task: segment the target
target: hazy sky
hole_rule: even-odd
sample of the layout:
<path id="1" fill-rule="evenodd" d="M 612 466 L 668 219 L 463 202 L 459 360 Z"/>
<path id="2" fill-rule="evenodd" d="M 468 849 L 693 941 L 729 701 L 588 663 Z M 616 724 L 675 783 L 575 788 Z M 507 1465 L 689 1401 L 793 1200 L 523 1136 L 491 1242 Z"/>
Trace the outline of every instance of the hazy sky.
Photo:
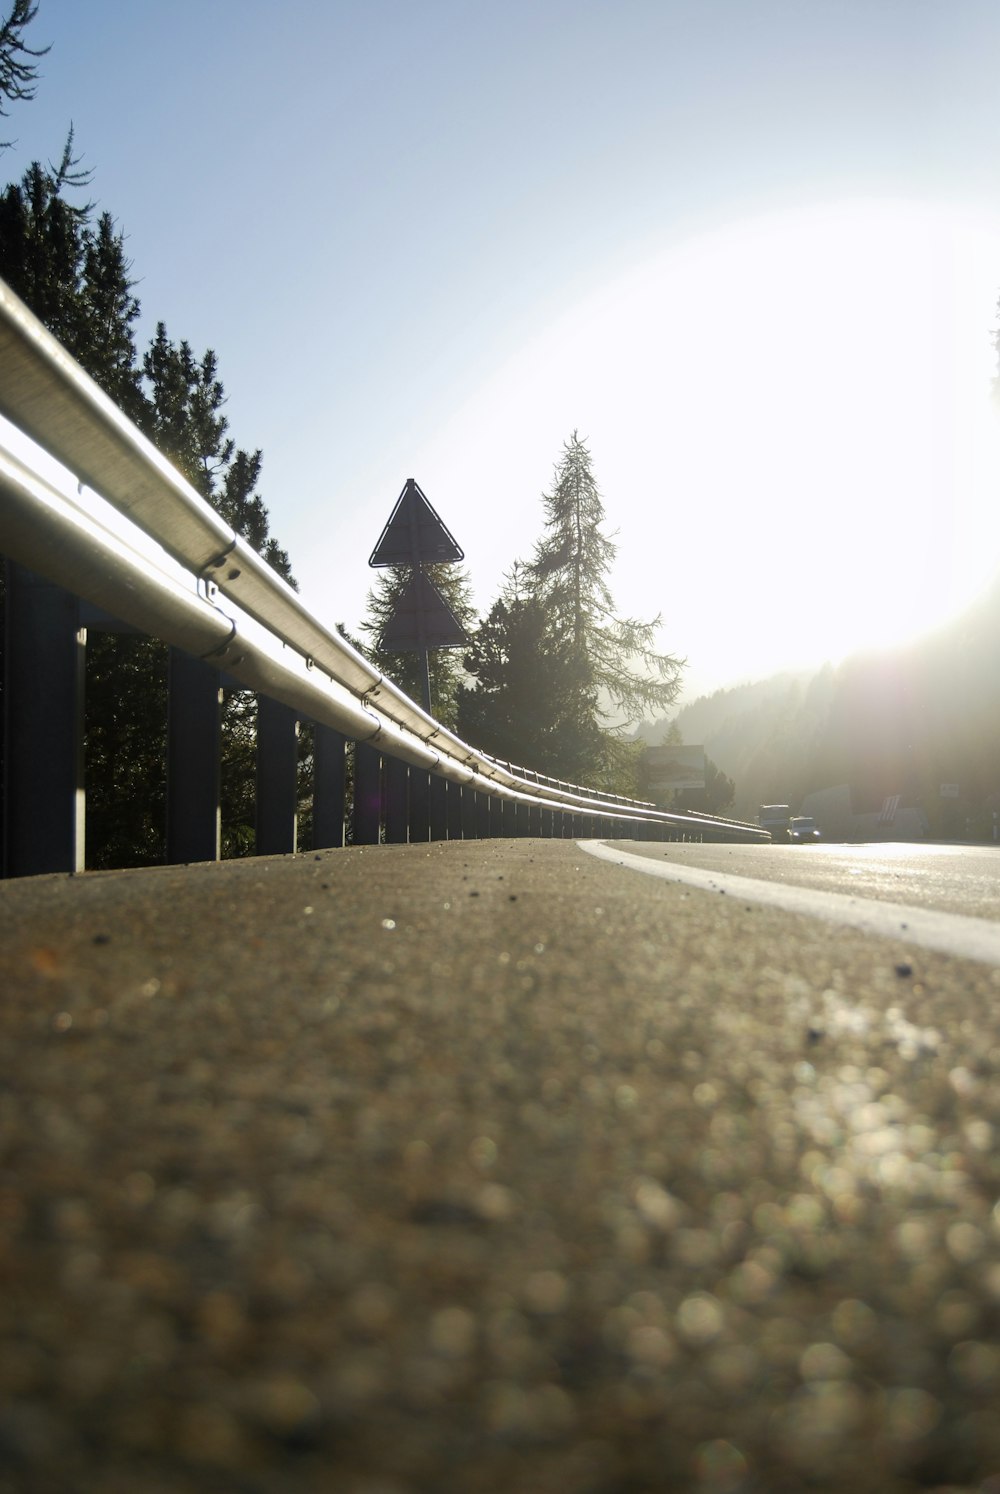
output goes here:
<path id="1" fill-rule="evenodd" d="M 688 657 L 694 690 L 814 662 L 925 627 L 982 587 L 1000 568 L 1000 437 L 990 404 L 1000 240 L 1000 5 L 987 0 L 513 0 L 500 4 L 375 0 L 42 0 L 31 41 L 51 45 L 36 100 L 11 111 L 5 181 L 33 158 L 57 159 L 70 121 L 93 179 L 90 195 L 126 229 L 148 334 L 161 318 L 174 338 L 217 349 L 236 441 L 264 449 L 263 496 L 308 601 L 324 620 L 357 626 L 372 577 L 366 561 L 406 477 L 414 475 L 464 549 L 478 604 L 486 610 L 513 560 L 531 554 L 555 460 L 573 428 L 588 438 L 619 555 L 612 586 L 621 612 L 663 616 L 662 645 Z"/>

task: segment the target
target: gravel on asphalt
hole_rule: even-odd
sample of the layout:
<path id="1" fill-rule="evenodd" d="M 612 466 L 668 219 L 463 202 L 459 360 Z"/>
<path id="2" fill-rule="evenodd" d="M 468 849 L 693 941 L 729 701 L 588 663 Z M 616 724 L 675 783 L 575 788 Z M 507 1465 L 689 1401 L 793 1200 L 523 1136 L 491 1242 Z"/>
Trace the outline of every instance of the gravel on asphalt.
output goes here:
<path id="1" fill-rule="evenodd" d="M 357 849 L 182 868 L 0 883 L 0 1494 L 589 1494 L 1000 1491 L 1000 972 L 633 874 L 582 855 L 572 843 L 526 840 Z"/>

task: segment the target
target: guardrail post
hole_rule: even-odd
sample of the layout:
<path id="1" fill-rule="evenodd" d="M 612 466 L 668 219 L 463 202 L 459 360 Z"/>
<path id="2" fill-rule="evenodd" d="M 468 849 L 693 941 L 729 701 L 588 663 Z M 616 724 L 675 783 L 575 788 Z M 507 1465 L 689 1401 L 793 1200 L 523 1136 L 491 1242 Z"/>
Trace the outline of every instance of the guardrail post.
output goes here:
<path id="1" fill-rule="evenodd" d="M 492 797 L 484 791 L 477 791 L 476 798 L 476 837 L 484 839 L 491 837 L 491 811 Z"/>
<path id="2" fill-rule="evenodd" d="M 516 824 L 517 806 L 515 800 L 506 798 L 501 801 L 502 806 L 501 813 L 501 833 L 504 838 L 513 838 L 517 832 Z"/>
<path id="3" fill-rule="evenodd" d="M 168 655 L 167 789 L 166 859 L 171 864 L 219 860 L 221 847 L 220 790 L 221 677 L 218 669 L 173 646 Z"/>
<path id="4" fill-rule="evenodd" d="M 410 842 L 426 843 L 429 839 L 430 827 L 430 773 L 426 770 L 411 768 L 409 779 L 409 812 Z"/>
<path id="5" fill-rule="evenodd" d="M 53 872 L 81 872 L 85 864 L 85 809 L 83 767 L 83 723 L 86 632 L 80 628 L 78 598 L 9 560 L 6 571 L 4 854 L 4 875 L 11 877 Z"/>
<path id="6" fill-rule="evenodd" d="M 545 806 L 541 806 L 540 811 L 540 823 L 539 834 L 545 838 L 551 838 L 554 834 L 554 813 L 551 808 Z"/>
<path id="7" fill-rule="evenodd" d="M 447 781 L 446 807 L 447 835 L 449 840 L 461 840 L 463 836 L 463 796 L 465 791 L 463 785 L 453 781 Z"/>
<path id="8" fill-rule="evenodd" d="M 447 840 L 448 834 L 447 801 L 448 781 L 436 774 L 432 774 L 430 784 L 430 839 L 434 841 Z"/>
<path id="9" fill-rule="evenodd" d="M 289 706 L 260 694 L 257 699 L 255 854 L 262 855 L 294 853 L 296 848 L 297 808 L 297 720 L 295 711 Z"/>
<path id="10" fill-rule="evenodd" d="M 346 737 L 335 729 L 317 722 L 314 726 L 313 840 L 314 849 L 334 847 L 342 848 L 344 843 L 345 793 L 345 757 Z"/>
<path id="11" fill-rule="evenodd" d="M 381 755 L 376 748 L 367 743 L 357 742 L 355 746 L 354 798 L 352 819 L 353 831 L 353 841 L 355 845 L 370 845 L 379 843 L 381 822 Z"/>
<path id="12" fill-rule="evenodd" d="M 385 790 L 385 839 L 386 843 L 405 844 L 408 838 L 407 795 L 409 766 L 403 759 L 386 757 L 383 763 Z"/>
<path id="13" fill-rule="evenodd" d="M 504 833 L 504 799 L 492 794 L 489 801 L 490 815 L 490 827 L 489 832 L 490 838 L 501 838 Z"/>
<path id="14" fill-rule="evenodd" d="M 541 823 L 542 815 L 541 806 L 536 802 L 528 806 L 527 818 L 528 820 L 528 828 L 527 832 L 530 837 L 538 838 L 541 834 Z"/>
<path id="15" fill-rule="evenodd" d="M 463 785 L 461 791 L 461 838 L 465 840 L 472 840 L 478 837 L 478 796 L 475 790 L 469 785 Z"/>

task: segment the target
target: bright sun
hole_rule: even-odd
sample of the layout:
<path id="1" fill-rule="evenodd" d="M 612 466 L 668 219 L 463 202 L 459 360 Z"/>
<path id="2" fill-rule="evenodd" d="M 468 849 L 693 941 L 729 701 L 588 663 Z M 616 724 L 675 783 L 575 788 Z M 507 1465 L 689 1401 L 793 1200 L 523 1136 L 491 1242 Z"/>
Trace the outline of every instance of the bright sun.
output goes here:
<path id="1" fill-rule="evenodd" d="M 664 614 L 666 644 L 689 657 L 692 677 L 716 683 L 842 657 L 855 649 L 903 640 L 952 614 L 1000 569 L 1000 463 L 992 395 L 994 310 L 1000 283 L 1000 224 L 914 204 L 849 203 L 770 216 L 699 237 L 641 264 L 549 325 L 473 398 L 419 458 L 439 490 L 468 491 L 472 471 L 480 494 L 501 492 L 513 549 L 506 555 L 494 529 L 481 566 L 472 543 L 466 547 L 478 587 L 529 549 L 517 536 L 538 533 L 537 501 L 564 437 L 575 428 L 589 438 L 611 525 L 621 531 L 614 590 L 622 611 Z"/>

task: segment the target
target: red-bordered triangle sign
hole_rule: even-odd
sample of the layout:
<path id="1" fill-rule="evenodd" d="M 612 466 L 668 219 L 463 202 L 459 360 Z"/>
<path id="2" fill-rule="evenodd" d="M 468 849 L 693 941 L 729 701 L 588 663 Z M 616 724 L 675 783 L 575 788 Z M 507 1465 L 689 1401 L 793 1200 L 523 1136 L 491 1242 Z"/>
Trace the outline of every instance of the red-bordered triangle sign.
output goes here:
<path id="1" fill-rule="evenodd" d="M 424 573 L 418 570 L 411 574 L 383 631 L 381 641 L 383 649 L 391 652 L 451 648 L 467 644 L 466 634 L 443 596 Z"/>
<path id="2" fill-rule="evenodd" d="M 464 554 L 414 479 L 409 477 L 369 560 L 371 568 L 400 564 L 424 565 L 464 560 Z"/>

